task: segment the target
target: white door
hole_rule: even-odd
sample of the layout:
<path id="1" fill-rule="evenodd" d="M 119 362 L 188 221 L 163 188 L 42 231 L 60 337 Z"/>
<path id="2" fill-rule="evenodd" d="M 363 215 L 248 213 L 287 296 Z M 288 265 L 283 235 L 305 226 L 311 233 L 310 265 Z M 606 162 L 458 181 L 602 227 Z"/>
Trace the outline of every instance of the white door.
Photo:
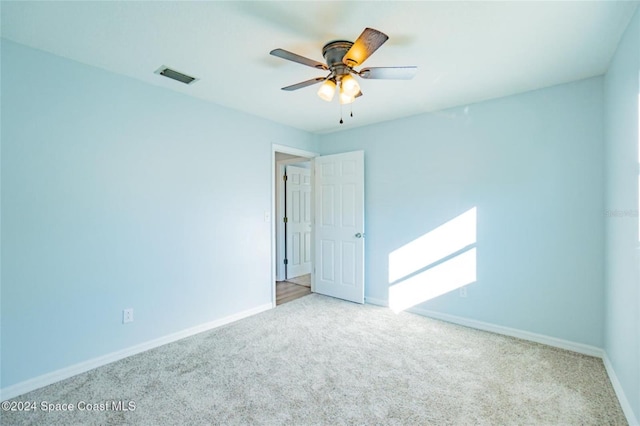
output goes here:
<path id="1" fill-rule="evenodd" d="M 311 174 L 309 169 L 293 166 L 286 166 L 286 173 L 287 177 L 286 184 L 286 257 L 287 261 L 286 278 L 292 278 L 311 273 Z"/>
<path id="2" fill-rule="evenodd" d="M 359 303 L 364 303 L 364 151 L 357 151 L 347 153 L 318 157 L 314 158 L 315 176 L 315 292 Z"/>

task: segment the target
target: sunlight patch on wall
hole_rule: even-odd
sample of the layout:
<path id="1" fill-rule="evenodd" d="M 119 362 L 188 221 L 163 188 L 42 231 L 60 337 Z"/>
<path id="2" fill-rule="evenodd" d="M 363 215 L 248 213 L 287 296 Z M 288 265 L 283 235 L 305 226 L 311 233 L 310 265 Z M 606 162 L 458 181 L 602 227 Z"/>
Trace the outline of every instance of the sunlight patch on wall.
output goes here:
<path id="1" fill-rule="evenodd" d="M 392 310 L 398 312 L 439 296 L 476 281 L 476 239 L 477 209 L 475 207 L 462 214 L 389 254 L 389 283 L 394 284 L 389 287 L 389 305 Z"/>
<path id="2" fill-rule="evenodd" d="M 399 312 L 423 302 L 434 298 L 476 281 L 476 247 L 469 250 L 442 263 L 390 287 L 389 292 L 389 305 L 394 312 Z"/>
<path id="3" fill-rule="evenodd" d="M 389 258 L 389 282 L 391 283 L 423 268 L 476 242 L 476 209 L 475 207 L 446 223 L 390 253 Z"/>

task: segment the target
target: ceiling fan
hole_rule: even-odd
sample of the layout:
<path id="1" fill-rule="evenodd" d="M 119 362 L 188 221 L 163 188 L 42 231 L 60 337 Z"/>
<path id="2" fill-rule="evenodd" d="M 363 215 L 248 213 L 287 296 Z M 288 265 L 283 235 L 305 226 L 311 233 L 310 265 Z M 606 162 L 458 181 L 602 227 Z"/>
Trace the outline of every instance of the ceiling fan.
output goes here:
<path id="1" fill-rule="evenodd" d="M 327 43 L 322 50 L 322 54 L 325 59 L 326 64 L 301 56 L 283 49 L 275 49 L 270 52 L 271 55 L 322 70 L 331 71 L 326 77 L 319 77 L 281 88 L 282 90 L 291 91 L 324 82 L 318 91 L 318 96 L 325 101 L 331 101 L 335 95 L 336 89 L 339 85 L 339 98 L 340 104 L 350 104 L 358 97 L 362 95 L 358 81 L 351 75 L 354 74 L 365 79 L 412 79 L 417 71 L 417 66 L 389 67 L 376 67 L 364 68 L 358 71 L 353 67 L 361 66 L 367 58 L 373 54 L 379 47 L 387 41 L 389 37 L 380 31 L 370 28 L 366 28 L 355 42 L 340 40 Z"/>

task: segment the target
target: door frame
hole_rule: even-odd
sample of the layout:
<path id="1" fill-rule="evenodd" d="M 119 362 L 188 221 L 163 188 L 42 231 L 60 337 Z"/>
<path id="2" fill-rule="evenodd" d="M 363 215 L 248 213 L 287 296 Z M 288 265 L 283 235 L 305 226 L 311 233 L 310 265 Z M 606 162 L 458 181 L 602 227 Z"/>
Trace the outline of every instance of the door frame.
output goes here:
<path id="1" fill-rule="evenodd" d="M 275 194 L 276 200 L 276 208 L 275 212 L 276 218 L 276 253 L 275 272 L 277 281 L 282 281 L 286 279 L 284 272 L 284 264 L 280 261 L 286 258 L 286 248 L 284 242 L 286 238 L 285 228 L 279 218 L 286 214 L 286 207 L 285 203 L 286 197 L 286 185 L 281 177 L 285 174 L 287 166 L 294 164 L 299 164 L 307 161 L 311 164 L 311 159 L 306 157 L 297 157 L 295 158 L 276 161 L 276 190 Z"/>
<path id="2" fill-rule="evenodd" d="M 277 237 L 277 224 L 276 207 L 279 201 L 277 195 L 276 186 L 281 183 L 277 173 L 284 165 L 284 163 L 276 165 L 276 152 L 287 154 L 309 159 L 311 163 L 312 187 L 312 192 L 311 199 L 312 205 L 311 212 L 314 213 L 314 189 L 313 185 L 314 167 L 313 158 L 321 155 L 316 152 L 308 151 L 284 145 L 276 144 L 272 144 L 271 167 L 271 219 L 271 275 L 272 297 L 272 306 L 276 307 L 276 275 L 277 249 L 276 245 Z M 314 258 L 314 244 L 312 244 L 311 292 L 315 288 Z M 312 226 L 311 238 L 313 243 L 315 236 L 315 226 Z M 301 162 L 299 159 L 294 162 Z M 314 223 L 313 216 L 311 221 Z M 281 160 L 285 162 L 288 160 Z"/>

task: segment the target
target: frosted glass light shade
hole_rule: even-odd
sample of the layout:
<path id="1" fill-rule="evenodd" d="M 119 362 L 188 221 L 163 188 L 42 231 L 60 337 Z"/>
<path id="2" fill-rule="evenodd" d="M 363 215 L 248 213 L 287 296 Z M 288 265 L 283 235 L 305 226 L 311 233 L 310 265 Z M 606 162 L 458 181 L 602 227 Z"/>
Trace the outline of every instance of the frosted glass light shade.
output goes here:
<path id="1" fill-rule="evenodd" d="M 340 92 L 339 98 L 340 104 L 349 104 L 353 102 L 354 102 L 355 98 L 354 96 L 350 96 L 347 94 L 342 90 Z"/>
<path id="2" fill-rule="evenodd" d="M 347 95 L 353 97 L 360 92 L 360 87 L 357 81 L 353 76 L 349 75 L 344 75 L 341 80 L 341 91 Z"/>
<path id="3" fill-rule="evenodd" d="M 328 102 L 332 100 L 335 94 L 336 86 L 335 82 L 331 80 L 326 80 L 320 87 L 317 93 L 320 98 Z"/>

